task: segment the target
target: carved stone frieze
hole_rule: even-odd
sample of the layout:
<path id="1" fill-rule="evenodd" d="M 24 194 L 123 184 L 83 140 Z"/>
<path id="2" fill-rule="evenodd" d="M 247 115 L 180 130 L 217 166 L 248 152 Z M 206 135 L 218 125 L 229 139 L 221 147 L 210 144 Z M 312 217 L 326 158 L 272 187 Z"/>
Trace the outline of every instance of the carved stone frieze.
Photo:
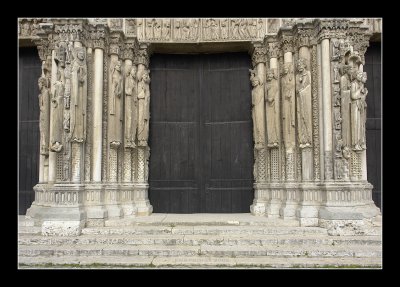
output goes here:
<path id="1" fill-rule="evenodd" d="M 41 29 L 40 27 L 40 23 L 41 23 L 46 19 L 38 18 L 20 18 L 18 21 L 18 34 L 20 38 L 33 38 L 37 37 Z"/>
<path id="2" fill-rule="evenodd" d="M 136 35 L 136 28 L 137 30 L 136 19 L 134 18 L 126 18 L 125 21 L 125 35 L 128 37 L 135 37 Z"/>
<path id="3" fill-rule="evenodd" d="M 123 26 L 123 19 L 121 18 L 111 18 L 110 20 L 109 18 L 108 24 L 111 31 L 115 31 L 115 30 L 119 31 L 122 30 Z"/>
<path id="4" fill-rule="evenodd" d="M 158 42 L 165 42 L 176 41 L 180 42 L 217 41 L 221 41 L 242 40 L 242 41 L 262 39 L 265 35 L 266 27 L 266 20 L 262 18 L 207 18 L 203 19 L 197 18 L 137 18 L 137 36 L 139 41 Z"/>

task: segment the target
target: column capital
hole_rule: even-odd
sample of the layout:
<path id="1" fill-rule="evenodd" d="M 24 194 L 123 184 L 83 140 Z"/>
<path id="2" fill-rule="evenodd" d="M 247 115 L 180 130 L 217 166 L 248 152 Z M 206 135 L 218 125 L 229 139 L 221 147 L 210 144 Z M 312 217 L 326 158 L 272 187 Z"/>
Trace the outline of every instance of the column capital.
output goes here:
<path id="1" fill-rule="evenodd" d="M 278 37 L 282 51 L 284 52 L 282 53 L 292 52 L 293 54 L 294 50 L 294 40 L 293 31 L 291 27 L 282 27 L 278 33 Z"/>
<path id="2" fill-rule="evenodd" d="M 95 25 L 89 25 L 88 34 L 88 38 L 90 45 L 93 49 L 100 49 L 105 50 L 107 45 L 106 46 L 107 43 L 108 29 L 105 24 L 97 24 Z"/>
<path id="3" fill-rule="evenodd" d="M 308 47 L 311 45 L 311 41 L 314 35 L 314 30 L 313 23 L 310 21 L 303 22 L 305 21 L 296 23 L 295 28 L 295 42 L 297 49 L 298 49 L 305 46 Z"/>
<path id="4" fill-rule="evenodd" d="M 353 51 L 358 53 L 360 55 L 362 63 L 365 64 L 365 53 L 367 49 L 369 46 L 369 40 L 372 34 L 368 29 L 368 27 L 362 25 L 358 22 L 353 23 L 351 22 L 349 26 L 349 28 L 347 32 L 347 37 L 349 41 L 351 46 L 353 47 Z"/>
<path id="5" fill-rule="evenodd" d="M 137 50 L 138 46 L 137 41 L 135 41 L 129 40 L 131 41 L 126 41 L 123 47 L 122 52 L 122 59 L 126 60 L 127 59 L 134 61 L 135 55 L 135 50 Z"/>
<path id="6" fill-rule="evenodd" d="M 273 58 L 277 58 L 279 57 L 279 53 L 280 47 L 279 42 L 269 42 L 271 43 L 267 43 L 267 49 L 268 57 L 269 59 Z"/>
<path id="7" fill-rule="evenodd" d="M 252 61 L 253 67 L 260 63 L 264 63 L 266 62 L 267 48 L 262 42 L 253 42 L 253 46 L 254 48 L 252 52 Z"/>
<path id="8" fill-rule="evenodd" d="M 326 19 L 318 19 L 314 20 L 314 24 L 316 28 L 317 33 L 316 37 L 318 40 L 318 42 L 320 42 L 324 39 L 337 38 L 345 38 L 347 29 L 348 29 L 349 24 L 349 20 L 347 19 L 330 18 Z"/>
<path id="9" fill-rule="evenodd" d="M 120 56 L 123 44 L 124 39 L 123 35 L 123 31 L 119 32 L 113 31 L 115 32 L 110 32 L 109 39 L 109 54 L 112 55 L 112 54 Z"/>
<path id="10" fill-rule="evenodd" d="M 135 64 L 143 64 L 147 69 L 149 65 L 149 61 L 150 51 L 149 52 L 150 45 L 147 43 L 142 43 L 139 45 L 139 49 L 136 50 L 135 59 Z"/>

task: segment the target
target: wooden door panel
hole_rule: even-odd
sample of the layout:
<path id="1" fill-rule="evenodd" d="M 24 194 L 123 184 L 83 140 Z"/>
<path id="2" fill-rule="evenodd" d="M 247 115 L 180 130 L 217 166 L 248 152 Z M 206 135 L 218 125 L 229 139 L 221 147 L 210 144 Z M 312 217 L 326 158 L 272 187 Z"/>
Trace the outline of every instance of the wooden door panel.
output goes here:
<path id="1" fill-rule="evenodd" d="M 154 55 L 151 60 L 151 116 L 150 145 L 151 149 L 149 181 L 149 197 L 155 212 L 189 213 L 202 212 L 216 213 L 248 212 L 253 196 L 252 186 L 253 182 L 252 175 L 253 156 L 252 147 L 251 96 L 248 72 L 250 61 L 248 54 L 233 54 L 203 55 Z"/>
<path id="2" fill-rule="evenodd" d="M 20 48 L 19 51 L 19 124 L 19 214 L 24 215 L 34 200 L 34 195 L 33 186 L 37 184 L 39 179 L 39 106 L 38 99 L 39 91 L 37 83 L 41 72 L 41 63 L 36 48 Z"/>

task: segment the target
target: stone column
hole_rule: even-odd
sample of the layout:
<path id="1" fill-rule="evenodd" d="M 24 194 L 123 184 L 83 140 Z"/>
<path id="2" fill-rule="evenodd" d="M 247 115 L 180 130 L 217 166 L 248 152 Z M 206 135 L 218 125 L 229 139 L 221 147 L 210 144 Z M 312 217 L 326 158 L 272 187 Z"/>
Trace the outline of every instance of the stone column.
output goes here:
<path id="1" fill-rule="evenodd" d="M 281 46 L 283 54 L 283 66 L 281 79 L 282 101 L 282 114 L 283 136 L 285 155 L 285 167 L 286 181 L 280 197 L 270 201 L 276 201 L 276 206 L 280 216 L 285 219 L 293 219 L 298 205 L 298 188 L 295 182 L 296 178 L 296 128 L 296 109 L 297 107 L 295 86 L 296 78 L 294 73 L 295 71 L 293 60 L 294 44 L 294 39 L 292 35 L 286 32 L 282 32 L 281 37 Z"/>
<path id="2" fill-rule="evenodd" d="M 109 218 L 119 218 L 124 214 L 119 203 L 120 199 L 120 194 L 119 175 L 121 160 L 120 152 L 122 143 L 122 125 L 123 113 L 122 109 L 123 95 L 123 72 L 122 62 L 119 58 L 122 42 L 122 35 L 118 32 L 111 32 L 110 39 L 109 54 L 110 68 L 109 70 L 108 109 L 108 183 L 106 189 L 106 205 Z"/>
<path id="3" fill-rule="evenodd" d="M 103 62 L 104 52 L 102 48 L 96 47 L 94 50 L 94 74 L 93 78 L 94 78 L 92 113 L 93 113 L 93 128 L 92 137 L 93 135 L 92 144 L 92 166 L 91 170 L 92 174 L 92 182 L 101 182 L 101 173 L 102 151 L 102 115 L 103 93 Z"/>
<path id="4" fill-rule="evenodd" d="M 151 215 L 153 208 L 148 199 L 148 161 L 150 153 L 150 148 L 148 145 L 148 132 L 150 116 L 150 93 L 149 86 L 150 78 L 148 69 L 149 61 L 149 47 L 147 43 L 142 43 L 136 53 L 136 62 L 138 65 L 137 71 L 138 89 L 137 93 L 138 95 L 138 128 L 137 135 L 138 139 L 137 150 L 137 182 L 135 183 L 134 200 L 135 205 L 137 208 L 137 215 L 142 216 Z"/>
<path id="5" fill-rule="evenodd" d="M 325 180 L 333 180 L 332 151 L 332 114 L 331 91 L 331 84 L 330 61 L 330 39 L 322 39 L 321 44 L 321 54 L 322 76 L 322 94 L 323 112 L 322 110 L 323 118 L 323 128 L 324 150 L 324 162 L 325 166 L 324 171 Z"/>
<path id="6" fill-rule="evenodd" d="M 53 49 L 52 54 L 51 82 L 50 84 L 51 88 L 52 101 L 50 112 L 50 141 L 49 145 L 50 145 L 49 159 L 48 178 L 48 182 L 51 184 L 56 181 L 56 176 L 57 162 L 56 164 L 57 154 L 56 149 L 61 149 L 57 152 L 61 152 L 62 147 L 60 138 L 58 146 L 54 141 L 56 139 L 57 129 L 61 129 L 61 121 L 59 120 L 60 114 L 58 107 L 57 99 L 53 99 L 55 91 L 55 84 L 57 76 L 57 66 L 55 60 L 54 61 L 55 56 L 55 52 Z M 54 143 L 55 147 L 53 149 L 52 146 Z"/>
<path id="7" fill-rule="evenodd" d="M 85 204 L 87 216 L 86 226 L 104 226 L 104 220 L 108 218 L 108 212 L 104 205 L 105 199 L 104 190 L 102 182 L 102 165 L 103 127 L 103 109 L 104 57 L 106 31 L 104 25 L 90 26 L 92 33 L 91 41 L 93 52 L 93 69 L 92 106 L 91 110 L 92 114 L 92 134 L 91 171 L 91 182 L 86 184 L 85 189 L 86 193 Z"/>
<path id="8" fill-rule="evenodd" d="M 266 188 L 267 174 L 267 161 L 268 163 L 265 139 L 265 94 L 265 76 L 266 48 L 263 43 L 258 42 L 253 44 L 254 45 L 254 49 L 252 53 L 252 62 L 253 68 L 250 72 L 250 80 L 253 87 L 252 94 L 252 107 L 253 129 L 253 135 L 255 144 L 254 149 L 255 163 L 254 170 L 255 184 L 254 182 L 255 196 L 253 203 L 250 207 L 250 210 L 253 215 L 264 215 L 265 213 L 267 201 L 268 201 Z"/>

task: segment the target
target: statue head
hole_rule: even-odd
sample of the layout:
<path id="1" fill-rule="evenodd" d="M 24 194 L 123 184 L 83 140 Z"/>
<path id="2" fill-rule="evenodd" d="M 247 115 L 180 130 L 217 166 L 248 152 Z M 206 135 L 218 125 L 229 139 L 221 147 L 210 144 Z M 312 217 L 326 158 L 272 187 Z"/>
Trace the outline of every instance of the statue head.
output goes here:
<path id="1" fill-rule="evenodd" d="M 82 61 L 85 59 L 85 54 L 83 49 L 79 49 L 77 53 L 77 58 Z"/>
<path id="2" fill-rule="evenodd" d="M 363 72 L 362 81 L 364 83 L 366 83 L 367 79 L 367 73 L 365 72 Z"/>
<path id="3" fill-rule="evenodd" d="M 133 65 L 130 71 L 130 75 L 134 78 L 136 78 L 137 69 L 136 65 Z"/>
<path id="4" fill-rule="evenodd" d="M 291 64 L 289 63 L 285 63 L 283 67 L 283 74 L 285 75 L 290 73 L 291 69 Z"/>
<path id="5" fill-rule="evenodd" d="M 150 81 L 149 72 L 148 70 L 144 70 L 143 73 L 142 78 L 145 83 L 149 83 Z"/>
<path id="6" fill-rule="evenodd" d="M 40 77 L 38 80 L 38 82 L 39 90 L 42 91 L 42 89 L 47 87 L 47 79 L 44 77 Z"/>
<path id="7" fill-rule="evenodd" d="M 118 71 L 121 71 L 121 61 L 117 61 L 114 69 Z"/>
<path id="8" fill-rule="evenodd" d="M 270 81 L 275 78 L 275 75 L 273 70 L 269 70 L 267 73 L 267 80 Z"/>
<path id="9" fill-rule="evenodd" d="M 362 82 L 364 77 L 363 72 L 359 71 L 357 71 L 356 74 L 356 79 L 361 82 Z"/>
<path id="10" fill-rule="evenodd" d="M 260 81 L 258 76 L 252 76 L 251 79 L 252 86 L 255 87 L 259 85 L 260 85 Z"/>
<path id="11" fill-rule="evenodd" d="M 307 67 L 306 60 L 303 58 L 299 58 L 297 61 L 297 68 L 300 73 L 304 71 Z"/>

